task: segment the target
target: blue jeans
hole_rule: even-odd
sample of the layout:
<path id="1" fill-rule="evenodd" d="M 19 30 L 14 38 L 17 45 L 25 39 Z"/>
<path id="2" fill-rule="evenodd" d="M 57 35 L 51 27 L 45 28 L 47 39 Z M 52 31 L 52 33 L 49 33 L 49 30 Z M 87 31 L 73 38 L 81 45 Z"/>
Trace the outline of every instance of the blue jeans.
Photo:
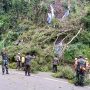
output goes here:
<path id="1" fill-rule="evenodd" d="M 8 60 L 2 60 L 2 72 L 4 75 L 5 71 L 6 69 L 6 74 L 8 74 Z"/>

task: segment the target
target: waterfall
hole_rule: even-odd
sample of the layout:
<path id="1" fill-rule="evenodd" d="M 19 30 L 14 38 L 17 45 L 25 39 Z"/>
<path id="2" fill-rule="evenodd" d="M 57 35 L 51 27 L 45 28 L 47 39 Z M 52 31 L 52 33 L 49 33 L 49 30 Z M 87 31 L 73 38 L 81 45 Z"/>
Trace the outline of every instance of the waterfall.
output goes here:
<path id="1" fill-rule="evenodd" d="M 54 9 L 51 3 L 50 7 L 51 9 L 51 13 L 52 19 L 53 19 L 55 15 L 54 14 Z"/>
<path id="2" fill-rule="evenodd" d="M 63 20 L 67 17 L 69 16 L 70 12 L 70 6 L 69 4 L 68 9 L 63 16 L 62 19 Z"/>
<path id="3" fill-rule="evenodd" d="M 49 25 L 50 24 L 52 20 L 55 16 L 54 11 L 54 9 L 51 3 L 50 8 L 50 13 L 48 13 L 47 21 Z"/>
<path id="4" fill-rule="evenodd" d="M 69 10 L 67 10 L 64 15 L 63 14 L 62 20 L 69 16 L 70 12 L 69 14 Z"/>

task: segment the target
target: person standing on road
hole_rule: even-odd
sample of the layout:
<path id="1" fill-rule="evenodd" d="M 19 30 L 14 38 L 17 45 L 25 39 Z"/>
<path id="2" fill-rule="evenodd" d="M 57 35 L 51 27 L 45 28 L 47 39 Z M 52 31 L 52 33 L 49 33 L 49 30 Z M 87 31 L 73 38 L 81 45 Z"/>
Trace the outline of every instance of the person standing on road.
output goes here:
<path id="1" fill-rule="evenodd" d="M 4 75 L 6 69 L 6 74 L 9 74 L 8 69 L 9 58 L 7 54 L 6 49 L 5 49 L 1 52 L 2 58 L 2 74 Z"/>
<path id="2" fill-rule="evenodd" d="M 87 63 L 85 59 L 81 56 L 77 57 L 79 58 L 75 58 L 75 66 L 76 76 L 76 80 L 75 85 L 85 86 L 84 85 L 85 76 L 87 65 Z"/>
<path id="3" fill-rule="evenodd" d="M 36 56 L 31 56 L 29 52 L 27 54 L 26 52 L 25 63 L 25 76 L 28 76 L 26 75 L 30 76 L 31 66 L 31 60 L 36 58 L 34 57 Z"/>
<path id="4" fill-rule="evenodd" d="M 57 66 L 59 63 L 59 61 L 56 55 L 55 58 L 54 58 L 52 63 L 53 65 L 53 72 L 57 72 Z"/>
<path id="5" fill-rule="evenodd" d="M 16 69 L 20 70 L 21 66 L 21 58 L 20 53 L 18 53 L 15 58 L 17 66 L 16 65 Z"/>

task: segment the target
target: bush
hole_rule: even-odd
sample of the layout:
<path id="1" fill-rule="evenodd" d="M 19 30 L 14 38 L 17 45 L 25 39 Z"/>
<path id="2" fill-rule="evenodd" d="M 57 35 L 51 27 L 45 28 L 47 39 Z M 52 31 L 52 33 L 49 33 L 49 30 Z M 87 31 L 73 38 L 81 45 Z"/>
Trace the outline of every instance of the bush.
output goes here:
<path id="1" fill-rule="evenodd" d="M 54 77 L 59 78 L 63 78 L 68 79 L 70 83 L 75 83 L 76 82 L 75 73 L 71 67 L 69 66 L 59 66 L 58 68 L 58 72 L 51 75 Z M 85 85 L 90 85 L 90 79 L 87 77 L 85 77 Z"/>
<path id="2" fill-rule="evenodd" d="M 33 72 L 33 73 L 39 70 L 38 69 L 39 66 L 36 61 L 33 60 L 31 63 L 31 72 Z"/>
<path id="3" fill-rule="evenodd" d="M 71 44 L 67 50 L 65 51 L 64 55 L 64 59 L 66 63 L 68 63 L 72 64 L 74 61 L 75 57 L 79 57 L 77 56 L 81 55 L 88 58 L 90 61 L 90 54 L 89 56 L 90 52 L 89 53 L 90 49 L 88 45 L 87 46 L 81 43 L 77 43 L 75 44 Z"/>
<path id="4" fill-rule="evenodd" d="M 4 42 L 2 41 L 0 41 L 0 51 L 4 46 Z"/>
<path id="5" fill-rule="evenodd" d="M 62 72 L 58 72 L 54 74 L 51 76 L 58 78 L 62 78 L 63 77 L 63 73 Z"/>
<path id="6" fill-rule="evenodd" d="M 11 69 L 16 69 L 16 63 L 14 62 L 12 63 L 10 63 L 9 66 Z"/>
<path id="7" fill-rule="evenodd" d="M 54 18 L 52 21 L 52 27 L 55 28 L 59 29 L 63 26 L 62 25 L 58 19 Z"/>
<path id="8" fill-rule="evenodd" d="M 7 47 L 9 58 L 9 59 L 11 63 L 15 61 L 15 60 L 14 56 L 18 53 L 21 47 L 19 47 L 12 45 L 13 46 L 9 46 Z"/>
<path id="9" fill-rule="evenodd" d="M 12 44 L 12 42 L 16 41 L 18 37 L 18 33 L 10 31 L 4 36 L 6 36 L 4 41 L 4 45 L 7 46 Z M 3 38 L 4 38 L 4 37 L 3 36 Z"/>
<path id="10" fill-rule="evenodd" d="M 40 71 L 45 72 L 49 71 L 49 69 L 47 65 L 40 67 Z"/>
<path id="11" fill-rule="evenodd" d="M 85 81 L 85 85 L 90 85 L 90 79 L 88 79 Z"/>
<path id="12" fill-rule="evenodd" d="M 72 43 L 79 43 L 77 42 L 82 43 L 86 45 L 89 45 L 90 47 L 90 39 L 89 41 L 90 37 L 90 32 L 88 31 L 82 31 L 73 41 Z"/>
<path id="13" fill-rule="evenodd" d="M 88 6 L 88 11 L 86 16 L 81 19 L 82 23 L 84 23 L 85 28 L 89 31 L 90 31 L 90 6 Z"/>
<path id="14" fill-rule="evenodd" d="M 55 77 L 60 78 L 65 78 L 69 80 L 70 80 L 74 78 L 74 72 L 70 66 L 64 66 L 66 67 L 60 66 L 59 69 L 60 70 L 56 73 L 52 75 Z"/>
<path id="15" fill-rule="evenodd" d="M 51 75 L 54 77 L 59 78 L 64 78 L 69 80 L 69 82 L 74 84 L 76 82 L 75 73 L 73 70 L 70 66 L 59 66 L 58 68 L 58 72 Z M 90 79 L 89 78 L 85 78 L 85 85 L 90 85 Z"/>
<path id="16" fill-rule="evenodd" d="M 69 79 L 73 79 L 74 77 L 74 72 L 71 67 L 67 66 L 66 66 L 63 71 L 64 78 Z"/>

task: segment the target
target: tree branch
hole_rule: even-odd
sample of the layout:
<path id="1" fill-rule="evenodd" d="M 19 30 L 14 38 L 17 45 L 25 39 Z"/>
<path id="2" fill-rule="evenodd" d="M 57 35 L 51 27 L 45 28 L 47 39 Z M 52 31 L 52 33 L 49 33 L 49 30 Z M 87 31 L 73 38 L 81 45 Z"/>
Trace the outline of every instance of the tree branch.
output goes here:
<path id="1" fill-rule="evenodd" d="M 67 45 L 71 43 L 78 35 L 81 31 L 82 29 L 81 27 L 80 29 L 76 35 L 67 43 Z"/>

